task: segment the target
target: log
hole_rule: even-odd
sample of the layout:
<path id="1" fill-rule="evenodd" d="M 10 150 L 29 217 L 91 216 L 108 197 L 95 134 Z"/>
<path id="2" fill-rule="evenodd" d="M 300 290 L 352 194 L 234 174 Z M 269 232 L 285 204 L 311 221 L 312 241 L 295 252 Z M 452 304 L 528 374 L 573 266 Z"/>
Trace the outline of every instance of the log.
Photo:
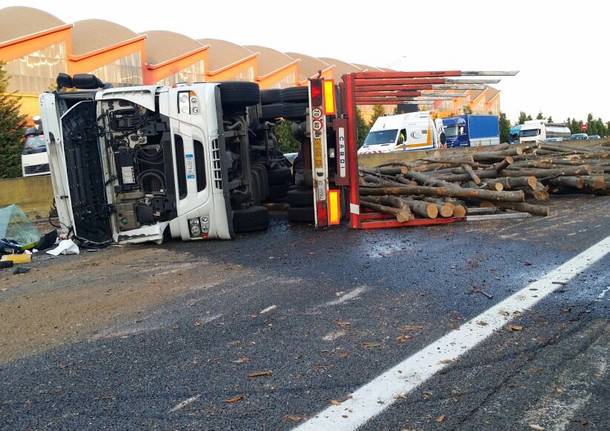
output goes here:
<path id="1" fill-rule="evenodd" d="M 375 210 L 383 213 L 390 214 L 395 216 L 398 222 L 405 222 L 411 220 L 412 214 L 406 210 L 378 204 L 364 199 L 360 199 L 360 204 L 364 206 Z"/>
<path id="2" fill-rule="evenodd" d="M 462 164 L 461 167 L 478 186 L 481 182 L 481 180 L 477 175 L 470 165 L 466 164 Z"/>
<path id="3" fill-rule="evenodd" d="M 428 197 L 423 200 L 433 203 L 437 206 L 439 215 L 444 218 L 452 217 L 454 213 L 455 205 L 449 202 L 436 198 L 432 198 Z"/>
<path id="4" fill-rule="evenodd" d="M 533 215 L 544 216 L 549 216 L 550 212 L 550 208 L 548 206 L 536 205 L 531 204 L 522 202 L 499 202 L 494 204 L 501 209 L 507 209 L 529 213 Z"/>
<path id="5" fill-rule="evenodd" d="M 535 189 L 538 183 L 536 177 L 530 176 L 523 177 L 505 177 L 497 178 L 492 180 L 503 185 L 504 189 L 512 189 L 520 187 L 529 187 L 533 190 Z"/>
<path id="6" fill-rule="evenodd" d="M 601 175 L 597 175 L 595 176 L 589 176 L 583 177 L 584 185 L 588 188 L 594 191 L 603 191 L 608 189 L 607 181 L 605 176 Z"/>
<path id="7" fill-rule="evenodd" d="M 481 199 L 493 201 L 510 201 L 519 202 L 524 201 L 524 195 L 523 191 L 504 191 L 500 192 L 481 189 L 467 189 L 456 186 L 450 187 L 405 186 L 398 186 L 394 187 L 362 187 L 359 192 L 363 195 L 421 195 L 430 196 L 453 197 L 468 199 Z"/>
<path id="8" fill-rule="evenodd" d="M 360 168 L 360 172 L 361 171 L 368 174 L 376 174 L 389 175 L 404 174 L 408 172 L 409 168 L 405 166 L 383 166 L 385 167 L 380 167 L 372 169 Z"/>
<path id="9" fill-rule="evenodd" d="M 575 176 L 561 176 L 563 177 L 554 178 L 544 181 L 554 186 L 559 187 L 568 187 L 580 189 L 583 189 L 585 185 L 585 181 L 583 177 Z"/>
<path id="10" fill-rule="evenodd" d="M 465 206 L 461 205 L 455 205 L 454 210 L 453 216 L 455 217 L 462 218 L 466 216 L 467 214 L 467 210 Z"/>
<path id="11" fill-rule="evenodd" d="M 438 217 L 438 207 L 433 203 L 411 199 L 401 198 L 409 207 L 412 212 L 420 217 L 434 219 Z"/>
<path id="12" fill-rule="evenodd" d="M 395 196 L 391 196 L 385 195 L 387 196 L 368 196 L 365 198 L 367 201 L 404 210 L 410 213 L 410 207 L 399 197 Z"/>
<path id="13" fill-rule="evenodd" d="M 510 156 L 506 156 L 501 162 L 494 166 L 495 172 L 499 173 L 506 168 L 514 163 L 514 158 Z"/>
<path id="14" fill-rule="evenodd" d="M 588 165 L 581 165 L 572 167 L 568 166 L 559 168 L 549 169 L 538 169 L 508 168 L 502 171 L 503 176 L 517 177 L 528 176 L 533 176 L 537 178 L 549 178 L 563 176 L 570 176 L 589 175 L 593 169 Z M 468 181 L 471 177 L 467 174 L 449 174 L 436 176 L 436 178 L 447 181 L 454 182 Z M 478 178 L 494 178 L 498 175 L 495 169 L 487 169 L 483 170 L 477 171 Z"/>
<path id="15" fill-rule="evenodd" d="M 523 189 L 527 197 L 530 197 L 538 201 L 545 201 L 549 200 L 550 196 L 547 187 L 543 186 L 541 183 L 537 183 L 536 187 L 535 189 L 525 188 Z"/>
<path id="16" fill-rule="evenodd" d="M 413 180 L 422 185 L 429 186 L 450 187 L 455 186 L 455 184 L 438 179 L 429 175 L 424 174 L 417 172 L 409 172 L 404 176 Z"/>
<path id="17" fill-rule="evenodd" d="M 439 163 L 451 165 L 459 166 L 463 164 L 471 164 L 469 165 L 475 164 L 475 160 L 474 160 L 472 155 L 447 155 L 443 157 L 428 158 L 420 159 L 430 163 Z"/>

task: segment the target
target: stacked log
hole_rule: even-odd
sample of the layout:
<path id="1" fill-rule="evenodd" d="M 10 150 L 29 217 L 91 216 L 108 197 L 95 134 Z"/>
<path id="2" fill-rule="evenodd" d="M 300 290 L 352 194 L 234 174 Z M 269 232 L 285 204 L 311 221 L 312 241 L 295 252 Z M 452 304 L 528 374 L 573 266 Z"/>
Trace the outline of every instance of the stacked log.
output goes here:
<path id="1" fill-rule="evenodd" d="M 606 194 L 610 191 L 610 149 L 602 145 L 585 145 L 554 143 L 534 146 L 515 146 L 499 145 L 474 154 L 450 153 L 408 162 L 386 163 L 375 168 L 360 169 L 360 193 L 362 205 L 373 210 L 394 215 L 399 222 L 416 218 L 465 217 L 467 207 L 492 207 L 494 213 L 505 211 L 525 212 L 538 216 L 549 216 L 550 208 L 539 203 L 548 201 L 554 193 L 583 193 Z"/>

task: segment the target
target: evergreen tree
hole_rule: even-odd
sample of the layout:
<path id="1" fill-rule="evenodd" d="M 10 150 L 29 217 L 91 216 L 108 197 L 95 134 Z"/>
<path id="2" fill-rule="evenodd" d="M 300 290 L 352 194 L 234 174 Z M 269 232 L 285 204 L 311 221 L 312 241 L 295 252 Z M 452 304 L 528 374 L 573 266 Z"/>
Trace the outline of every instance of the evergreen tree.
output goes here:
<path id="1" fill-rule="evenodd" d="M 8 92 L 8 77 L 4 68 L 4 64 L 0 62 L 0 178 L 7 178 L 21 176 L 21 154 L 23 146 L 23 142 L 25 121 L 25 116 L 20 113 L 20 99 L 13 94 Z"/>
<path id="2" fill-rule="evenodd" d="M 506 114 L 501 112 L 499 118 L 499 122 L 500 142 L 502 143 L 506 142 L 510 142 L 510 131 L 511 125 L 509 120 L 507 119 Z"/>
<path id="3" fill-rule="evenodd" d="M 544 118 L 544 116 L 542 112 L 540 110 L 536 117 L 537 120 L 543 120 Z"/>
<path id="4" fill-rule="evenodd" d="M 383 106 L 381 105 L 374 105 L 372 110 L 371 119 L 370 117 L 369 127 L 373 127 L 372 126 L 379 117 L 385 115 L 385 111 Z"/>
<path id="5" fill-rule="evenodd" d="M 519 114 L 518 120 L 518 124 L 524 124 L 528 117 L 528 116 L 525 112 L 521 111 Z"/>
<path id="6" fill-rule="evenodd" d="M 366 122 L 362 116 L 361 110 L 357 106 L 356 110 L 357 132 L 357 138 L 358 148 L 360 148 L 364 142 L 365 139 L 370 129 L 370 127 Z"/>
<path id="7" fill-rule="evenodd" d="M 293 136 L 292 129 L 292 122 L 287 120 L 277 122 L 275 126 L 275 133 L 278 141 L 278 145 L 281 152 L 284 153 L 298 152 L 301 145 L 299 141 Z"/>
<path id="8" fill-rule="evenodd" d="M 549 116 L 547 120 L 547 123 L 552 123 L 553 121 L 552 116 Z"/>

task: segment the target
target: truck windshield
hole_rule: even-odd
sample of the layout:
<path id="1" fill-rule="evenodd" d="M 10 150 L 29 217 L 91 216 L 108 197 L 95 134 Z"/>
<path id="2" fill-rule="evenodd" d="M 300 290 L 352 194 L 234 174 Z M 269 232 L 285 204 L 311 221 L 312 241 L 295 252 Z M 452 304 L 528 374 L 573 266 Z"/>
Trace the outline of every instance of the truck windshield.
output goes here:
<path id="1" fill-rule="evenodd" d="M 27 136 L 22 153 L 24 155 L 38 153 L 46 152 L 46 146 L 44 138 L 44 135 L 38 135 L 34 136 Z"/>
<path id="2" fill-rule="evenodd" d="M 396 137 L 398 130 L 396 129 L 389 129 L 391 130 L 386 130 L 369 132 L 365 140 L 364 145 L 378 145 L 382 144 L 395 143 Z"/>
<path id="3" fill-rule="evenodd" d="M 523 128 L 520 132 L 520 136 L 523 137 L 532 137 L 536 136 L 540 134 L 540 129 L 531 129 L 523 130 Z"/>
<path id="4" fill-rule="evenodd" d="M 454 126 L 445 126 L 444 129 L 445 135 L 448 137 L 457 137 L 458 135 L 458 129 L 457 125 L 452 125 Z"/>

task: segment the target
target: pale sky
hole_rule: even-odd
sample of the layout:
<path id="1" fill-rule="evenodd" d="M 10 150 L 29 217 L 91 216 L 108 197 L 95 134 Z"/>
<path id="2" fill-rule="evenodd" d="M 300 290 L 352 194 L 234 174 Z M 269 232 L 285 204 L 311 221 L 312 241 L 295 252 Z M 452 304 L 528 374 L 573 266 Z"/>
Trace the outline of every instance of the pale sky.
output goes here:
<path id="1" fill-rule="evenodd" d="M 584 120 L 589 112 L 610 122 L 610 59 L 608 45 L 610 38 L 610 6 L 604 1 L 467 0 L 405 1 L 376 0 L 370 1 L 329 0 L 316 2 L 281 0 L 260 1 L 242 0 L 208 2 L 191 0 L 165 1 L 108 0 L 93 2 L 66 0 L 11 1 L 0 0 L 0 7 L 19 5 L 40 8 L 67 22 L 91 18 L 112 20 L 137 32 L 162 29 L 180 32 L 194 38 L 220 38 L 240 44 L 264 45 L 281 51 L 293 51 L 320 57 L 335 57 L 346 61 L 402 70 L 520 70 L 519 76 L 506 78 L 497 86 L 501 91 L 501 108 L 514 121 L 521 109 L 535 116 L 539 110 L 560 122 L 569 116 Z"/>

